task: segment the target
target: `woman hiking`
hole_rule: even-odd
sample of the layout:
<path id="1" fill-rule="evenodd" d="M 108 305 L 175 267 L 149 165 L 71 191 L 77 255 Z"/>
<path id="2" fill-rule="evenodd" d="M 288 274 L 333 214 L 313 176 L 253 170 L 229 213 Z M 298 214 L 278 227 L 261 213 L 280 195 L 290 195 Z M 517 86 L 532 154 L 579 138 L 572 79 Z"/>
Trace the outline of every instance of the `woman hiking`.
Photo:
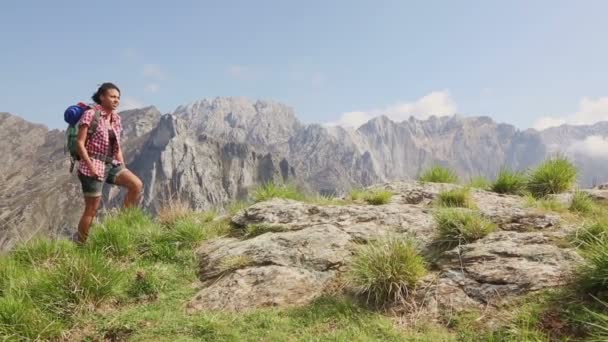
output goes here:
<path id="1" fill-rule="evenodd" d="M 77 148 L 80 159 L 78 170 L 78 176 L 81 183 L 85 202 L 85 209 L 78 226 L 78 231 L 72 239 L 81 244 L 86 243 L 91 225 L 101 201 L 102 191 L 104 182 L 110 184 L 126 187 L 128 192 L 124 201 L 124 207 L 131 207 L 137 205 L 143 188 L 142 181 L 125 167 L 122 149 L 120 145 L 120 137 L 122 129 L 120 117 L 117 112 L 120 101 L 120 89 L 112 83 L 103 83 L 91 98 L 96 104 L 90 109 L 84 112 L 79 122 L 77 141 Z M 95 130 L 90 135 L 89 129 Z"/>

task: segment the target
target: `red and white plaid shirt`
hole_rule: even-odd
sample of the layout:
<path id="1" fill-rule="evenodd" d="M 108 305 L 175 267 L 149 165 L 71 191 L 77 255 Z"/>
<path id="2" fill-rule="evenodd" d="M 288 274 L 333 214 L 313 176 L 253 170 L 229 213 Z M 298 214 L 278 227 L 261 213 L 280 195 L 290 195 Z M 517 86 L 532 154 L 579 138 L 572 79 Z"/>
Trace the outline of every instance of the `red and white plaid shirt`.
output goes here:
<path id="1" fill-rule="evenodd" d="M 95 105 L 95 107 L 84 112 L 79 122 L 81 126 L 85 125 L 89 127 L 95 116 L 95 111 L 100 111 L 100 117 L 98 121 L 96 132 L 89 137 L 85 145 L 93 166 L 97 174 L 103 176 L 105 173 L 105 161 L 91 157 L 92 155 L 103 156 L 112 156 L 113 160 L 111 164 L 120 166 L 121 162 L 117 160 L 117 154 L 119 150 L 120 142 L 120 137 L 122 129 L 120 116 L 114 111 L 108 113 L 99 105 Z M 92 178 L 93 174 L 85 162 L 79 162 L 79 171 L 84 175 Z M 108 130 L 111 128 L 115 131 L 116 141 L 113 151 L 108 151 L 110 143 Z M 112 123 L 110 127 L 108 118 L 112 118 Z"/>

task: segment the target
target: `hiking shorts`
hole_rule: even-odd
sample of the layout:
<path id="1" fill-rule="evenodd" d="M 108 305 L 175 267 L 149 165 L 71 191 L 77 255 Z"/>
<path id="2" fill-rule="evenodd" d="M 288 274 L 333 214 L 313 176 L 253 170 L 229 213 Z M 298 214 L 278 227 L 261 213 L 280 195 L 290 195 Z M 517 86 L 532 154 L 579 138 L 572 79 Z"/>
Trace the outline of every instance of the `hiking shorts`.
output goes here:
<path id="1" fill-rule="evenodd" d="M 100 197 L 102 194 L 102 192 L 104 181 L 97 179 L 92 177 L 86 176 L 79 172 L 78 177 L 81 183 L 84 196 L 87 197 Z M 105 183 L 111 184 L 115 184 L 116 177 L 123 171 L 125 170 L 124 164 L 116 166 L 112 164 L 106 164 L 105 169 Z"/>

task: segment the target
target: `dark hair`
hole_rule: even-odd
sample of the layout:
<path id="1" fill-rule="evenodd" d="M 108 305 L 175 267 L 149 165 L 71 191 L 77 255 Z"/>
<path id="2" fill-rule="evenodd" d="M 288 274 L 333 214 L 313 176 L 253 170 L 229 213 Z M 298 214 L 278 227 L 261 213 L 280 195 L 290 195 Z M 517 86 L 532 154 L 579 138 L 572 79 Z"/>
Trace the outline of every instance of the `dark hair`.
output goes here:
<path id="1" fill-rule="evenodd" d="M 117 90 L 120 95 L 120 90 L 117 86 L 112 83 L 109 82 L 103 83 L 93 95 L 92 97 L 91 97 L 94 102 L 101 105 L 101 101 L 100 97 L 101 95 L 105 95 L 107 91 L 113 89 Z"/>

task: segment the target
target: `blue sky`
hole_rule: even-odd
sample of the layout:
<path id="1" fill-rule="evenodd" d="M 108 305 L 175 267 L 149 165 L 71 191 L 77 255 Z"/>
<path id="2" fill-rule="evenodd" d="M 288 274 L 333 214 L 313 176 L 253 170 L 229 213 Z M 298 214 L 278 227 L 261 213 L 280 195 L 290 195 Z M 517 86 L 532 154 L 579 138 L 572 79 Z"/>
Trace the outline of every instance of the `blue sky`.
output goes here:
<path id="1" fill-rule="evenodd" d="M 500 122 L 511 123 L 522 129 L 559 123 L 588 123 L 608 119 L 608 1 L 533 1 L 297 1 L 47 1 L 7 1 L 0 2 L 0 109 L 55 128 L 63 128 L 62 112 L 69 104 L 88 99 L 99 83 L 112 80 L 121 88 L 124 107 L 155 105 L 163 112 L 171 112 L 179 105 L 217 96 L 242 96 L 283 102 L 293 107 L 302 122 L 355 124 L 382 113 L 399 121 L 411 115 L 423 118 L 430 114 L 487 115 Z"/>

